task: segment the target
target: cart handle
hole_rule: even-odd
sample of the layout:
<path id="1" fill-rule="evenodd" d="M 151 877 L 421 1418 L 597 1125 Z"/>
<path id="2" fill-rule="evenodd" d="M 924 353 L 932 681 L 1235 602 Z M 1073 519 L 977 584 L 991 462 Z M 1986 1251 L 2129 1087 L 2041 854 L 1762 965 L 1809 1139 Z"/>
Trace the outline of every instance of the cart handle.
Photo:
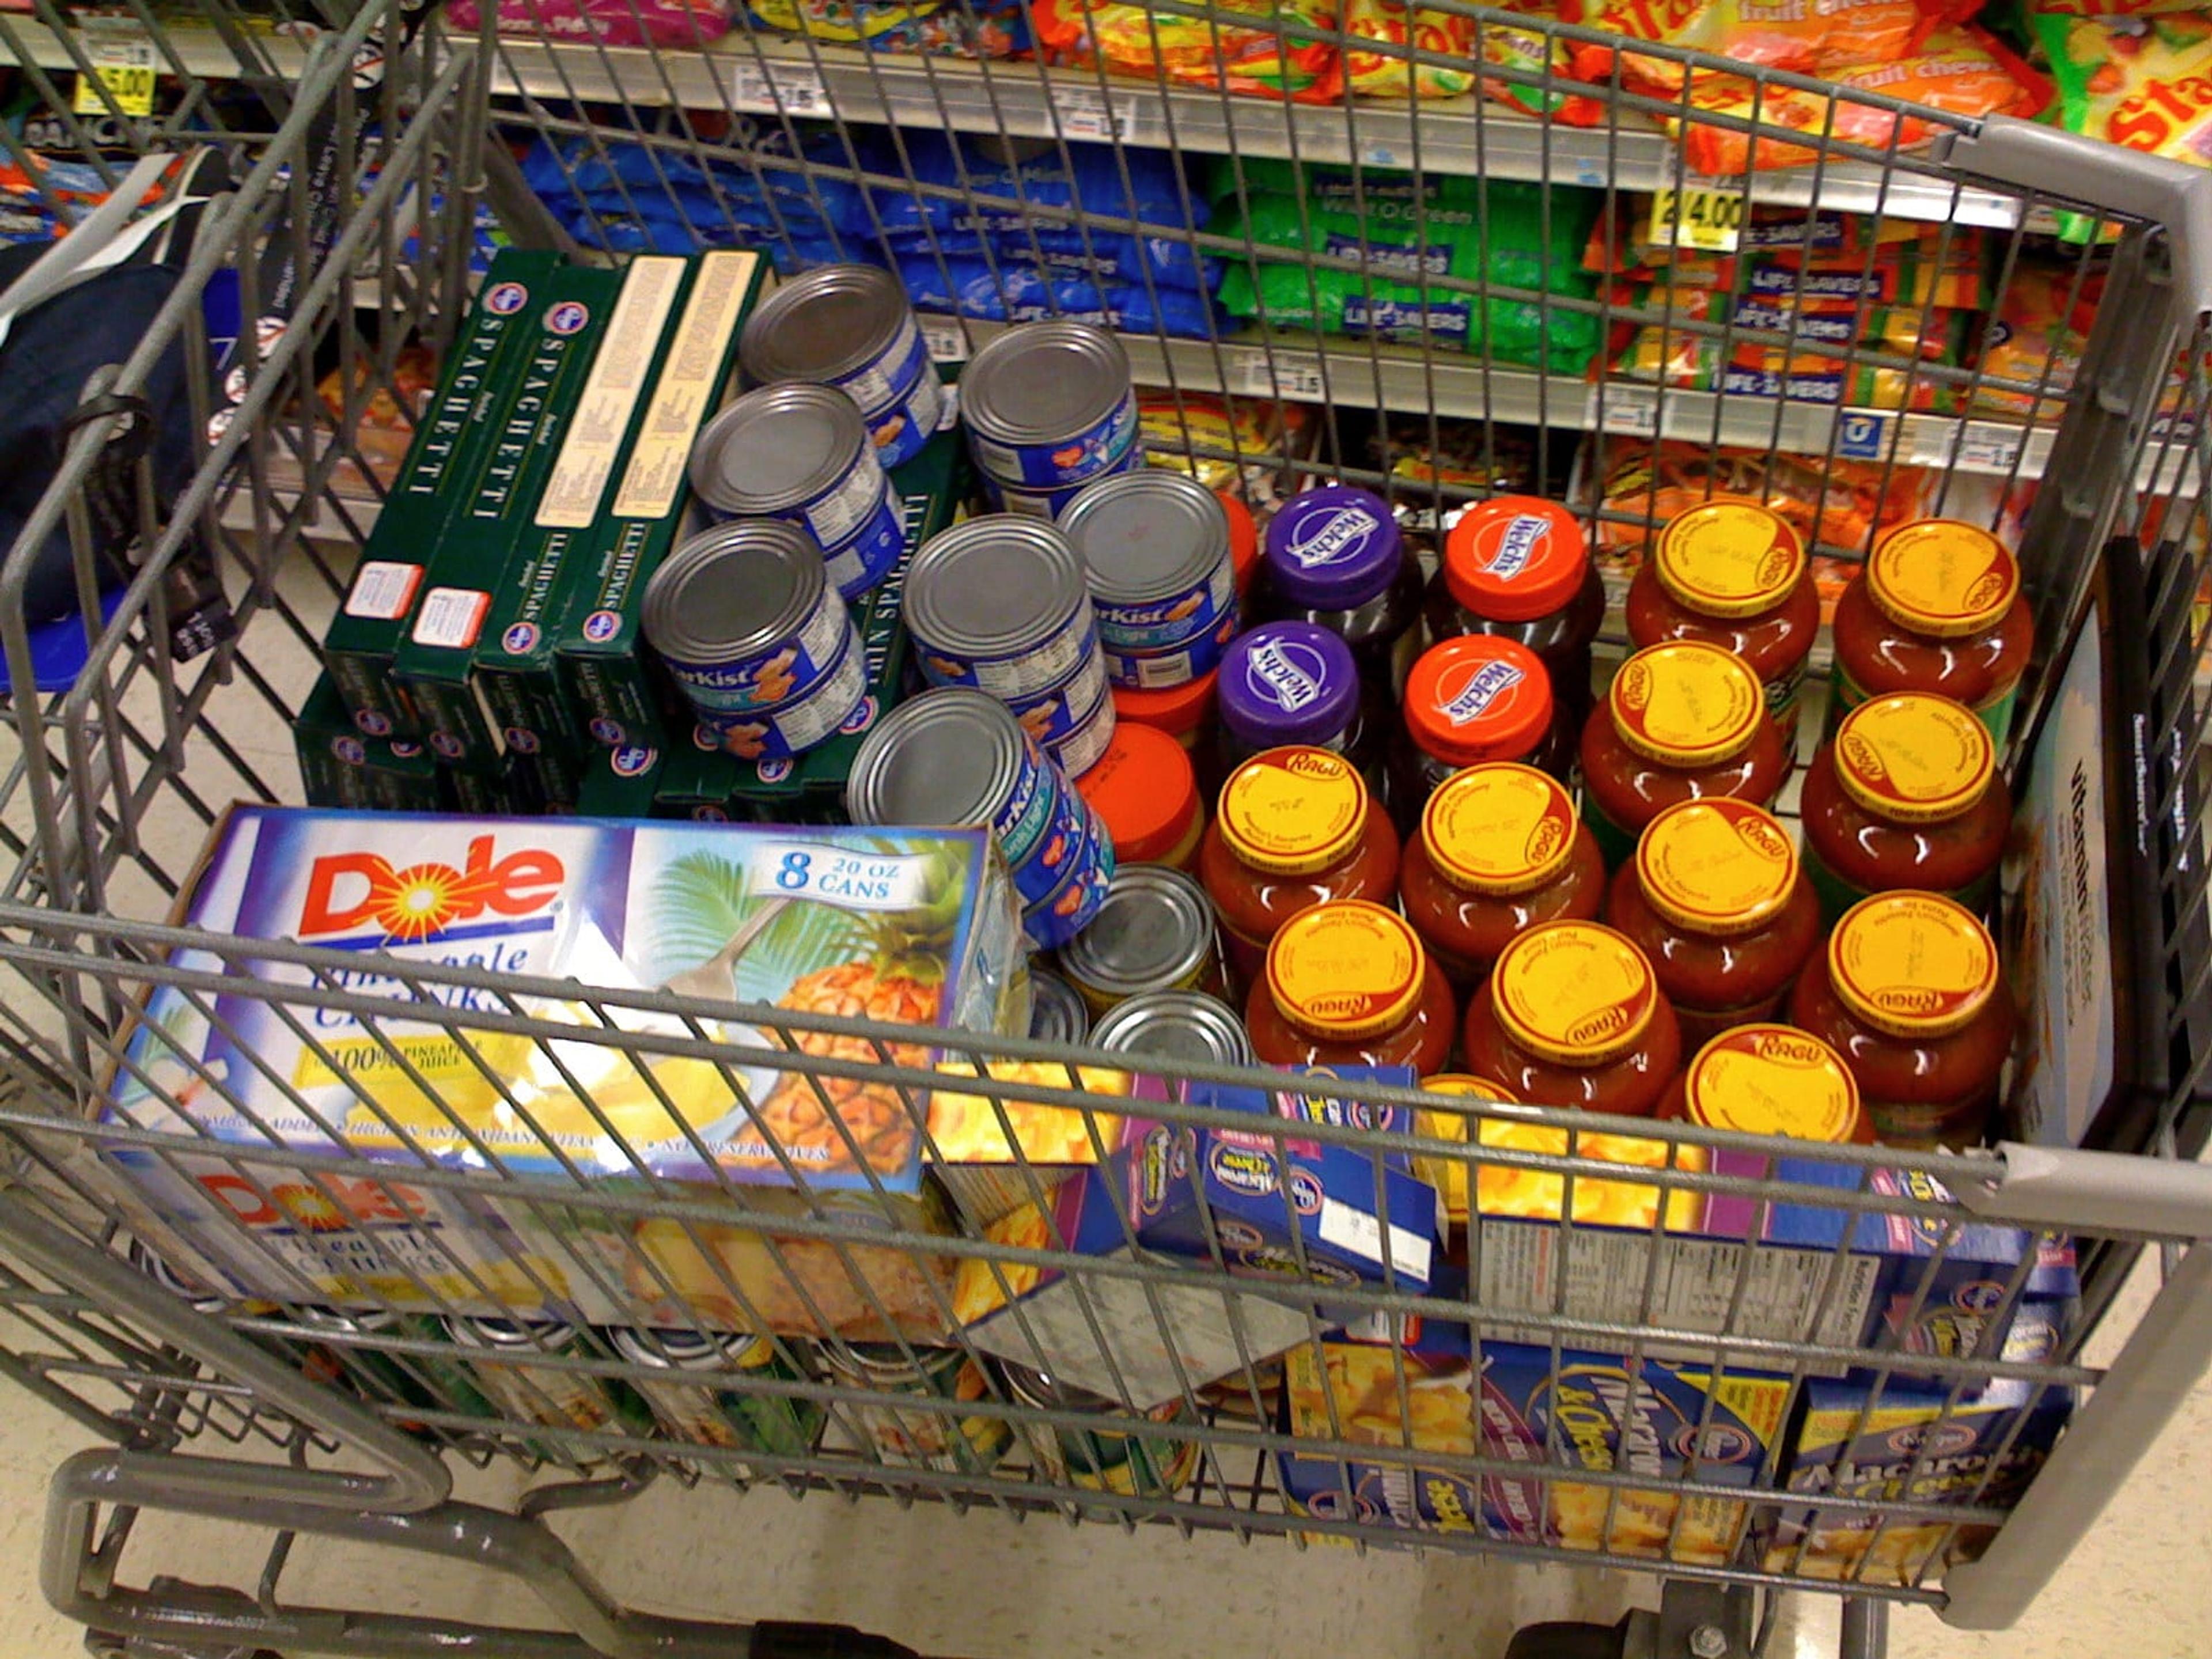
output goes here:
<path id="1" fill-rule="evenodd" d="M 2212 1167 L 2173 1159 L 2003 1142 L 1986 1182 L 1960 1183 L 1954 1195 L 1966 1208 L 2008 1221 L 2075 1231 L 2163 1235 L 2175 1239 L 2212 1240 Z"/>

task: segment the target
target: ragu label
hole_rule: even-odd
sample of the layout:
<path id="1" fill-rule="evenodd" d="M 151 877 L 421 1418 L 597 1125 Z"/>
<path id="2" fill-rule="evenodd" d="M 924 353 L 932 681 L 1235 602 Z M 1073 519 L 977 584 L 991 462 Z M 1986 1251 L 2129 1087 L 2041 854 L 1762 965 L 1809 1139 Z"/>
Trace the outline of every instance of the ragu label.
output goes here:
<path id="1" fill-rule="evenodd" d="M 385 856 L 369 851 L 319 855 L 312 863 L 296 931 L 302 943 L 339 943 L 329 937 L 371 927 L 360 939 L 362 944 L 422 943 L 484 917 L 496 918 L 502 931 L 546 910 L 560 893 L 567 872 L 560 859 L 547 849 L 524 847 L 501 854 L 491 834 L 471 838 L 461 867 L 429 860 L 397 869 Z"/>
<path id="2" fill-rule="evenodd" d="M 1339 507 L 1310 529 L 1301 524 L 1285 550 L 1301 568 L 1310 569 L 1325 568 L 1344 562 L 1362 551 L 1379 527 L 1375 516 L 1355 506 Z"/>

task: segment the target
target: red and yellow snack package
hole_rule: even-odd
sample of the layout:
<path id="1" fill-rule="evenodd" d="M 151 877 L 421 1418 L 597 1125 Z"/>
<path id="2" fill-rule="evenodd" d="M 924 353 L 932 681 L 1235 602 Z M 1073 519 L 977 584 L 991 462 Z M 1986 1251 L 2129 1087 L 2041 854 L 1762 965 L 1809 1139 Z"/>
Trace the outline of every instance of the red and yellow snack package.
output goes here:
<path id="1" fill-rule="evenodd" d="M 1468 59 L 1474 48 L 1475 26 L 1472 17 L 1404 4 L 1401 0 L 1350 0 L 1345 19 L 1346 33 L 1355 39 L 1413 47 L 1423 52 Z M 1477 79 L 1471 67 L 1452 67 L 1348 46 L 1343 62 L 1346 89 L 1355 95 L 1396 97 L 1449 97 L 1472 90 Z"/>
<path id="2" fill-rule="evenodd" d="M 2048 87 L 2021 60 L 1978 28 L 1955 27 L 1937 29 L 1916 47 L 1897 56 L 1827 67 L 1824 75 L 1842 88 L 1892 98 L 1960 115 L 1978 117 L 1994 113 L 2032 115 L 2048 100 Z M 1719 76 L 1700 79 L 1690 94 L 1697 108 L 1805 135 L 1818 143 L 1850 144 L 1883 151 L 1908 151 L 1928 142 L 1936 131 L 1933 124 L 1869 103 L 1771 85 L 1762 89 L 1748 80 Z M 1691 119 L 1668 122 L 1680 137 L 1686 163 L 1693 173 L 1725 177 L 1759 169 L 1810 164 L 1818 158 L 1816 144 L 1761 136 L 1753 158 L 1751 134 Z"/>
<path id="3" fill-rule="evenodd" d="M 2038 12 L 2031 20 L 2035 34 L 2047 54 L 2058 91 L 2060 125 L 2124 146 L 2201 165 L 2212 165 L 2212 11 L 2201 10 L 2143 16 L 2073 17 Z"/>
<path id="4" fill-rule="evenodd" d="M 1217 19 L 1164 15 L 1118 0 L 1034 0 L 1032 19 L 1040 46 L 1066 59 L 1151 78 L 1162 73 L 1172 81 L 1303 103 L 1333 104 L 1345 91 L 1344 63 L 1336 44 L 1315 32 L 1337 30 L 1340 15 L 1338 0 L 1216 0 Z M 1252 18 L 1252 27 L 1239 27 L 1231 20 L 1239 15 Z"/>
<path id="5" fill-rule="evenodd" d="M 2081 271 L 2075 264 L 2038 265 L 2023 260 L 2015 269 L 1992 317 L 1979 366 L 1984 379 L 1972 388 L 1972 406 L 1976 411 L 2038 416 L 2042 420 L 2056 422 L 2070 392 L 2095 303 L 2103 290 L 2100 273 Z"/>
<path id="6" fill-rule="evenodd" d="M 1826 76 L 1838 67 L 1899 59 L 1915 49 L 1934 22 L 1914 0 L 1563 0 L 1560 14 L 1569 21 L 1639 40 L 1703 52 L 1744 64 Z M 1643 89 L 1679 94 L 1686 77 L 1680 64 L 1632 52 L 1624 57 L 1623 76 Z M 1578 43 L 1570 52 L 1578 76 L 1602 87 L 1611 80 L 1614 47 Z"/>

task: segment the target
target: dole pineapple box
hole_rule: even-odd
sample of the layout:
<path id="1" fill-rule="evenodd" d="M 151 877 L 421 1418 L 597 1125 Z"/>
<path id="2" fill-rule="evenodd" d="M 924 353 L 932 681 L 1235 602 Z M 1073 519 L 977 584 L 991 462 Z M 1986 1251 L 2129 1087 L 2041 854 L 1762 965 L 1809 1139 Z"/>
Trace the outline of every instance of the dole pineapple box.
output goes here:
<path id="1" fill-rule="evenodd" d="M 770 829 L 708 824 L 372 813 L 240 806 L 219 824 L 178 916 L 180 923 L 244 940 L 289 941 L 324 952 L 319 968 L 185 948 L 174 963 L 234 981 L 214 994 L 157 985 L 116 1069 L 105 1110 L 112 1121 L 208 1140 L 210 1158 L 115 1158 L 179 1203 L 178 1169 L 199 1186 L 239 1173 L 218 1146 L 299 1149 L 362 1159 L 361 1179 L 383 1179 L 374 1164 L 501 1170 L 564 1189 L 617 1176 L 791 1185 L 911 1191 L 921 1186 L 921 1129 L 896 1089 L 827 1084 L 835 1118 L 809 1078 L 781 1066 L 775 1010 L 875 1017 L 921 1029 L 996 1030 L 1026 1019 L 1021 931 L 1012 885 L 983 831 Z M 628 1049 L 587 1040 L 589 993 L 661 990 L 732 1003 L 728 1018 L 702 1021 L 713 1055 Z M 462 982 L 428 987 L 438 1016 L 426 1020 L 404 979 L 410 965 L 515 975 L 546 983 L 513 1005 L 523 1017 L 579 1027 L 576 1039 L 545 1042 L 471 1021 L 509 1011 L 506 1000 Z M 558 1255 L 516 1201 L 467 1255 Z M 218 1201 L 199 1219 L 236 1272 L 267 1266 Z M 650 1040 L 696 1041 L 685 1020 L 633 1009 L 610 1016 Z M 476 1224 L 489 1201 L 447 1188 L 453 1231 Z M 314 1006 L 307 993 L 317 981 L 349 998 L 392 1004 L 389 1011 Z M 852 1042 L 800 1033 L 802 1050 L 851 1054 Z M 323 1232 L 343 1234 L 348 1206 L 320 1204 Z M 937 1052 L 924 1036 L 896 1060 L 927 1067 Z"/>

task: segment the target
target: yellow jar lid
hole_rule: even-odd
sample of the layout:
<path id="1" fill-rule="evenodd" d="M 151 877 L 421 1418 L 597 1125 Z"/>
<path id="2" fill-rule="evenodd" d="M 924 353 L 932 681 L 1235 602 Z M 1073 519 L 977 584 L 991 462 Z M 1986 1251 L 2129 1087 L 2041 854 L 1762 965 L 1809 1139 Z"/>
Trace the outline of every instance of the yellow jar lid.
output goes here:
<path id="1" fill-rule="evenodd" d="M 1645 829 L 1634 852 L 1638 879 L 1645 899 L 1664 920 L 1687 931 L 1724 937 L 1754 931 L 1772 921 L 1788 902 L 1798 879 L 1799 860 L 1788 831 L 1772 815 L 1754 804 L 1728 797 L 1685 801 L 1662 811 Z"/>
<path id="2" fill-rule="evenodd" d="M 1763 689 L 1755 674 L 1740 657 L 1723 647 L 1698 641 L 1680 641 L 1655 645 L 1630 656 L 1615 675 L 1607 696 L 1612 721 L 1623 743 L 1638 753 L 1666 764 L 1686 767 L 1723 763 L 1750 744 L 1766 714 Z"/>
<path id="3" fill-rule="evenodd" d="M 1553 879 L 1568 863 L 1578 829 L 1578 813 L 1565 788 L 1546 773 L 1518 763 L 1487 763 L 1458 771 L 1430 797 L 1422 816 L 1421 834 L 1432 866 L 1452 884 L 1479 892 L 1507 895 L 1531 890 Z"/>
<path id="4" fill-rule="evenodd" d="M 1873 549 L 1864 574 L 1869 596 L 1884 614 L 1902 627 L 1937 637 L 1955 637 L 1980 632 L 2000 621 L 2019 594 L 2020 572 L 2014 556 L 1991 532 L 1954 519 L 1931 519 L 1902 526 L 1887 534 Z"/>
<path id="5" fill-rule="evenodd" d="M 1218 817 L 1225 845 L 1239 862 L 1271 873 L 1301 874 L 1322 870 L 1349 854 L 1362 833 L 1368 808 L 1368 790 L 1358 771 L 1340 755 L 1318 747 L 1288 746 L 1267 750 L 1244 762 L 1225 781 L 1218 800 Z"/>
<path id="6" fill-rule="evenodd" d="M 1838 921 L 1828 944 L 1827 965 L 1837 995 L 1847 1011 L 1875 1030 L 1902 1037 L 1935 1037 L 1958 1031 L 1977 1018 L 1997 986 L 1999 960 L 1993 942 L 1980 921 L 1955 901 L 1928 892 L 1905 891 L 1876 895 L 1856 904 Z"/>
<path id="7" fill-rule="evenodd" d="M 1953 699 L 1911 691 L 1875 698 L 1850 711 L 1838 727 L 1832 757 L 1838 783 L 1852 801 L 1880 817 L 1900 823 L 1934 823 L 1957 817 L 1982 799 L 1996 775 L 1995 747 L 1987 728 L 1970 710 Z"/>
<path id="8" fill-rule="evenodd" d="M 1687 609 L 1717 618 L 1753 616 L 1778 605 L 1802 579 L 1808 565 L 1802 542 L 1789 522 L 1761 502 L 1744 498 L 1719 497 L 1676 515 L 1659 535 L 1654 551 L 1654 574 L 1662 589 Z"/>
<path id="9" fill-rule="evenodd" d="M 1588 922 L 1564 921 L 1543 925 L 1515 936 L 1495 964 L 1491 984 L 1499 1024 L 1515 1043 L 1543 1058 L 1571 1065 L 1595 1066 L 1618 1057 L 1636 1046 L 1651 1021 L 1659 994 L 1648 960 L 1632 942 L 1610 927 Z"/>
<path id="10" fill-rule="evenodd" d="M 1687 1120 L 1702 1127 L 1840 1144 L 1863 1138 L 1860 1097 L 1856 1080 L 1836 1052 L 1819 1038 L 1791 1027 L 1773 1024 L 1756 1024 L 1735 1028 L 1711 1039 L 1692 1060 L 1684 1078 Z"/>
<path id="11" fill-rule="evenodd" d="M 1419 1003 L 1425 969 L 1425 952 L 1413 927 L 1394 911 L 1364 900 L 1325 902 L 1296 915 L 1278 931 L 1267 953 L 1265 974 L 1270 997 L 1285 1018 L 1304 1031 L 1325 1037 L 1355 1038 L 1377 1035 L 1404 1023 Z"/>

